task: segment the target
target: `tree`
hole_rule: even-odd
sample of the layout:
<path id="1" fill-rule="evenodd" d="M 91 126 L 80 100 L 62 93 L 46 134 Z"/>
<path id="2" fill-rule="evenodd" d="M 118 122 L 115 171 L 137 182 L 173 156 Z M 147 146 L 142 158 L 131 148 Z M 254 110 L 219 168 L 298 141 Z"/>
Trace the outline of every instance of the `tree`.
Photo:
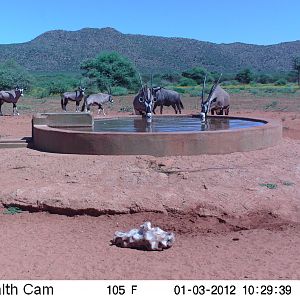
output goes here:
<path id="1" fill-rule="evenodd" d="M 87 77 L 91 85 L 95 84 L 99 89 L 104 90 L 109 86 L 120 86 L 125 87 L 129 89 L 134 89 L 138 86 L 139 82 L 136 69 L 130 61 L 116 52 L 104 52 L 92 59 L 90 59 L 82 63 L 80 67 L 83 71 L 83 76 Z"/>
<path id="2" fill-rule="evenodd" d="M 271 75 L 267 74 L 259 74 L 256 79 L 257 82 L 263 84 L 265 84 L 270 83 L 274 81 Z"/>
<path id="3" fill-rule="evenodd" d="M 197 84 L 197 83 L 194 79 L 188 78 L 183 77 L 183 78 L 180 79 L 179 84 L 181 86 L 196 86 Z"/>
<path id="4" fill-rule="evenodd" d="M 205 69 L 200 67 L 194 67 L 194 68 L 184 71 L 182 74 L 183 77 L 190 78 L 194 80 L 199 84 L 203 84 L 202 83 L 206 75 L 208 81 L 212 81 L 213 80 L 210 73 Z"/>
<path id="5" fill-rule="evenodd" d="M 174 72 L 169 72 L 162 74 L 161 78 L 164 80 L 165 80 L 171 83 L 177 83 L 181 78 L 182 77 L 180 73 L 176 72 L 172 71 Z"/>
<path id="6" fill-rule="evenodd" d="M 241 83 L 248 84 L 253 80 L 254 76 L 251 70 L 247 68 L 247 69 L 242 70 L 238 73 L 236 75 L 235 79 L 239 81 Z"/>
<path id="7" fill-rule="evenodd" d="M 0 64 L 0 89 L 3 90 L 10 89 L 14 88 L 18 86 L 24 88 L 30 88 L 33 82 L 33 77 L 22 67 L 15 62 L 11 60 L 10 60 Z"/>
<path id="8" fill-rule="evenodd" d="M 297 73 L 297 80 L 299 87 L 300 85 L 300 57 L 297 57 L 293 59 L 293 68 Z"/>

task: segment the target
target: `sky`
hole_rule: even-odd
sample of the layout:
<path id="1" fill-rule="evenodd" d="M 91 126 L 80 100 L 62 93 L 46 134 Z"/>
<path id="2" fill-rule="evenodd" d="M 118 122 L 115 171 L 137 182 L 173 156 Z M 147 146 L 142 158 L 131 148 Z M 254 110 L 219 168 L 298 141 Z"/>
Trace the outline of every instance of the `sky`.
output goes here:
<path id="1" fill-rule="evenodd" d="M 300 0 L 212 0 L 146 0 L 80 0 L 0 0 L 1 15 L 0 22 L 0 44 L 5 44 L 25 42 L 33 39 L 46 31 L 60 29 L 73 31 L 88 27 L 95 28 L 112 27 L 123 33 L 151 35 L 169 37 L 182 37 L 217 43 L 226 43 L 239 42 L 253 44 L 267 45 L 296 40 L 300 40 Z"/>

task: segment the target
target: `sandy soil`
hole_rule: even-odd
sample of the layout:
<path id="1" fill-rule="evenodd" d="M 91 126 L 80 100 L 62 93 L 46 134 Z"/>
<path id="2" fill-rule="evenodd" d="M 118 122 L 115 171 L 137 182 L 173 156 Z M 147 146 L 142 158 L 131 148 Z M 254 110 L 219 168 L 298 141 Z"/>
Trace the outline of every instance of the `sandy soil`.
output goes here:
<path id="1" fill-rule="evenodd" d="M 300 279 L 300 142 L 299 138 L 300 118 L 297 99 L 279 102 L 282 107 L 288 107 L 283 111 L 264 111 L 261 106 L 270 103 L 271 99 L 262 99 L 256 110 L 248 108 L 253 99 L 242 99 L 234 108 L 232 114 L 282 119 L 284 129 L 284 140 L 278 145 L 269 149 L 218 156 L 174 157 L 156 158 L 149 156 L 86 156 L 43 153 L 30 149 L 2 149 L 0 159 L 1 188 L 0 193 L 0 222 L 1 226 L 0 263 L 0 279 L 213 279 Z M 176 233 L 176 241 L 173 247 L 163 252 L 149 252 L 118 248 L 109 244 L 115 230 L 128 230 L 139 225 L 146 220 Z M 45 110 L 44 104 L 40 104 L 19 117 L 0 117 L 0 139 L 31 136 L 31 115 L 36 109 Z M 14 215 L 3 214 L 10 205 L 17 205 L 23 209 L 22 213 Z M 194 112 L 195 103 L 187 103 L 185 112 Z M 107 110 L 109 115 L 122 114 L 115 108 Z M 269 183 L 276 184 L 274 190 L 262 185 Z M 54 101 L 50 100 L 48 109 L 57 107 Z"/>

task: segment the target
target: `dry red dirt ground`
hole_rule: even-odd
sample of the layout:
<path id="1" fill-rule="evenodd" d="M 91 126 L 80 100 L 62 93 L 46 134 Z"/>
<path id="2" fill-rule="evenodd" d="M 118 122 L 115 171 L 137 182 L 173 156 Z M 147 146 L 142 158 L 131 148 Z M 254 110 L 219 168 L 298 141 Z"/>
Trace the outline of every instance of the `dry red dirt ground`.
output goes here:
<path id="1" fill-rule="evenodd" d="M 285 137 L 277 146 L 263 150 L 217 156 L 169 157 L 157 158 L 149 156 L 87 156 L 44 153 L 29 149 L 0 149 L 0 170 L 1 178 L 0 201 L 2 205 L 0 212 L 1 235 L 0 254 L 0 279 L 281 279 L 300 279 L 300 115 L 299 99 L 282 97 L 276 111 L 265 111 L 266 104 L 273 102 L 271 98 L 256 99 L 234 96 L 232 114 L 282 119 Z M 116 230 L 128 230 L 138 226 L 146 220 L 176 234 L 176 241 L 173 247 L 161 252 L 149 252 L 118 248 L 109 244 Z M 0 117 L 0 139 L 31 136 L 31 114 L 36 111 L 59 111 L 59 100 L 51 99 L 36 103 L 29 99 L 29 108 L 18 117 L 7 116 L 10 108 L 5 108 L 6 117 Z M 130 104 L 130 97 L 123 97 L 114 107 L 107 110 L 109 115 L 130 113 L 117 112 Z M 195 111 L 196 103 L 194 98 L 183 99 L 187 112 Z M 23 212 L 15 215 L 4 214 L 8 206 L 20 206 Z M 70 111 L 74 108 L 70 103 Z"/>

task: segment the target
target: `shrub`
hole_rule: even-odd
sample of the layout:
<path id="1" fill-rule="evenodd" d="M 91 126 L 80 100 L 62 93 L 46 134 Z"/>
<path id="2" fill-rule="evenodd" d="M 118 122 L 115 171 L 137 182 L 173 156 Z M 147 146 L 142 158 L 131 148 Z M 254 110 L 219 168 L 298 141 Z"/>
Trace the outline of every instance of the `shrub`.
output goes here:
<path id="1" fill-rule="evenodd" d="M 161 79 L 164 80 L 169 83 L 175 83 L 180 82 L 178 81 L 182 78 L 181 74 L 180 74 L 176 72 L 168 72 L 170 73 L 166 73 L 162 74 Z"/>
<path id="2" fill-rule="evenodd" d="M 179 93 L 183 93 L 181 94 L 185 93 L 186 89 L 181 87 L 175 87 L 171 89 Z"/>
<path id="3" fill-rule="evenodd" d="M 136 89 L 139 85 L 139 81 L 137 72 L 134 67 L 132 63 L 126 58 L 122 56 L 116 52 L 105 52 L 100 54 L 93 59 L 90 59 L 82 63 L 80 67 L 83 71 L 84 76 L 95 81 L 99 89 L 103 90 L 108 86 L 121 86 L 125 87 L 129 89 Z"/>
<path id="4" fill-rule="evenodd" d="M 181 78 L 179 82 L 179 86 L 193 86 L 197 85 L 197 82 L 194 80 L 190 78 L 186 78 L 185 77 Z"/>
<path id="5" fill-rule="evenodd" d="M 200 97 L 200 95 L 201 91 L 198 89 L 192 89 L 194 88 L 190 89 L 189 88 L 188 92 L 191 98 L 192 97 Z"/>
<path id="6" fill-rule="evenodd" d="M 50 95 L 49 90 L 45 88 L 37 87 L 32 89 L 30 94 L 34 97 L 39 98 L 44 98 L 49 96 Z"/>
<path id="7" fill-rule="evenodd" d="M 236 74 L 236 75 L 235 79 L 241 83 L 245 84 L 249 84 L 254 78 L 254 76 L 251 70 L 249 69 L 245 69 L 243 70 Z"/>
<path id="8" fill-rule="evenodd" d="M 0 64 L 0 89 L 3 90 L 11 89 L 16 87 L 17 86 L 24 88 L 30 89 L 33 83 L 34 78 L 22 67 L 15 62 L 13 61 L 7 61 L 5 62 Z"/>
<path id="9" fill-rule="evenodd" d="M 263 84 L 265 84 L 273 82 L 273 77 L 271 75 L 267 74 L 261 74 L 256 78 L 256 82 Z"/>
<path id="10" fill-rule="evenodd" d="M 127 88 L 122 87 L 118 86 L 113 87 L 111 89 L 112 95 L 117 96 L 128 95 L 128 91 Z"/>
<path id="11" fill-rule="evenodd" d="M 206 69 L 199 67 L 194 67 L 194 68 L 187 70 L 182 73 L 182 76 L 188 78 L 195 80 L 197 83 L 198 84 L 202 84 L 202 83 L 204 79 L 206 75 L 207 77 L 207 81 L 211 81 L 213 80 L 212 76 Z"/>
<path id="12" fill-rule="evenodd" d="M 277 86 L 282 86 L 287 84 L 287 80 L 285 79 L 281 79 L 277 80 L 274 84 Z"/>
<path id="13" fill-rule="evenodd" d="M 222 82 L 222 86 L 234 85 L 238 85 L 240 83 L 236 80 L 227 80 L 229 81 L 224 81 Z"/>
<path id="14" fill-rule="evenodd" d="M 60 94 L 69 90 L 70 90 L 70 87 L 66 82 L 62 81 L 57 80 L 59 81 L 54 81 L 50 82 L 49 87 L 49 94 L 52 95 Z M 74 88 L 71 88 L 71 90 L 74 90 Z"/>
<path id="15" fill-rule="evenodd" d="M 278 103 L 277 101 L 273 101 L 269 104 L 265 105 L 265 110 L 271 109 L 275 109 L 277 107 Z"/>

